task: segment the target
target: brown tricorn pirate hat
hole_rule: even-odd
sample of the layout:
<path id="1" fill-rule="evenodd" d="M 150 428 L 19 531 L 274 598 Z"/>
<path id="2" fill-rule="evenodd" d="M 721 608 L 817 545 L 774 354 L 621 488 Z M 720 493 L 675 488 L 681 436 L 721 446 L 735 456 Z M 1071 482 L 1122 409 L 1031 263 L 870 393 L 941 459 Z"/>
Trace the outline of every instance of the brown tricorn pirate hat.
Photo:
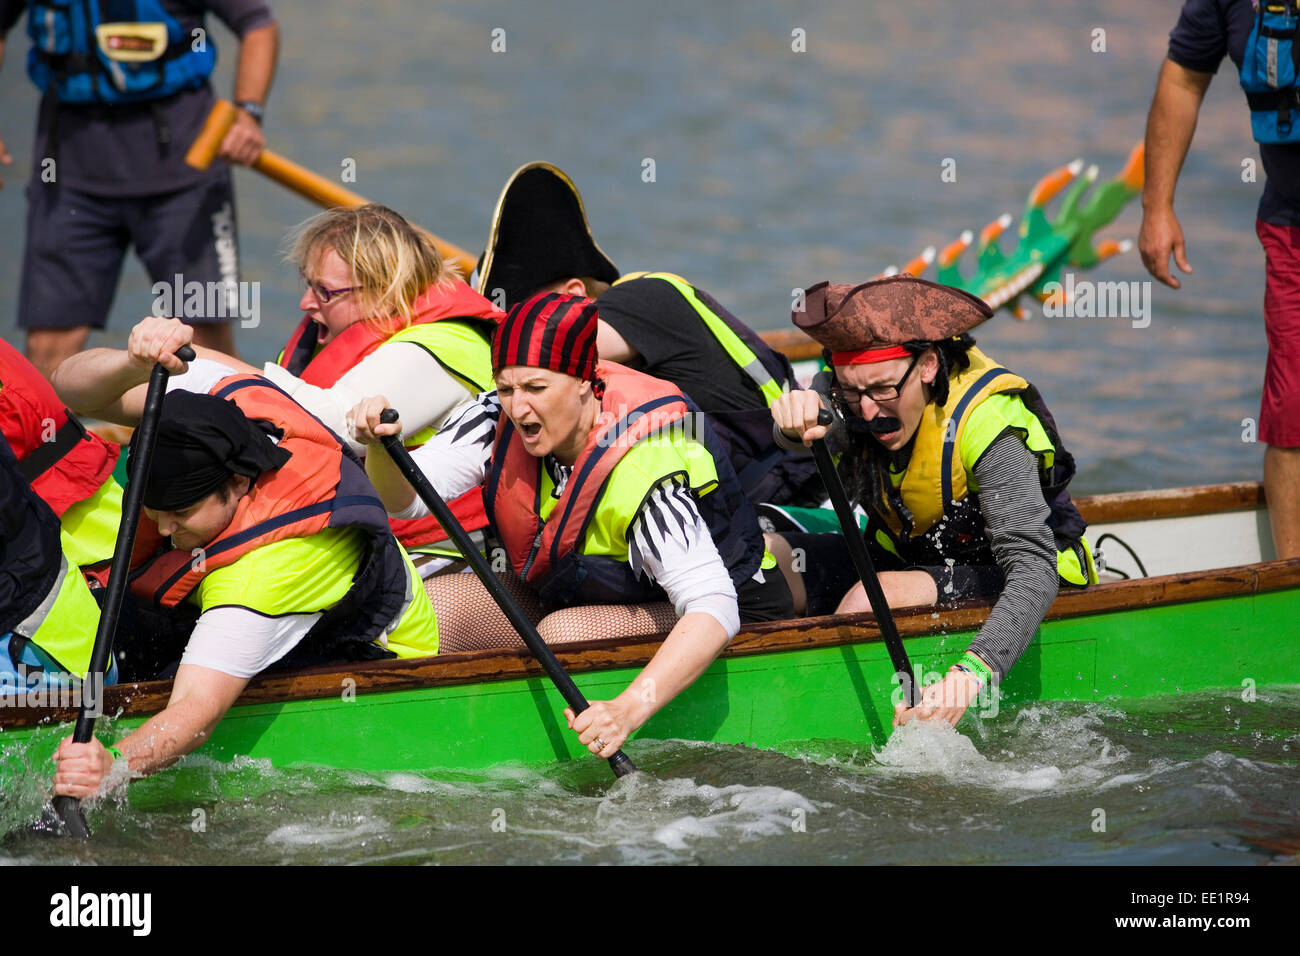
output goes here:
<path id="1" fill-rule="evenodd" d="M 981 299 L 965 291 L 903 273 L 857 285 L 821 282 L 805 290 L 804 309 L 792 311 L 792 322 L 831 352 L 834 364 L 854 364 L 882 361 L 905 355 L 900 346 L 909 341 L 937 341 L 965 333 L 993 315 L 993 310 Z"/>
<path id="2" fill-rule="evenodd" d="M 507 181 L 495 206 L 486 249 L 478 264 L 476 290 L 506 309 L 528 298 L 544 286 L 563 279 L 589 277 L 613 284 L 620 272 L 592 238 L 581 195 L 571 179 L 555 165 L 535 161 L 519 168 Z M 505 303 L 497 302 L 496 289 L 504 290 Z"/>

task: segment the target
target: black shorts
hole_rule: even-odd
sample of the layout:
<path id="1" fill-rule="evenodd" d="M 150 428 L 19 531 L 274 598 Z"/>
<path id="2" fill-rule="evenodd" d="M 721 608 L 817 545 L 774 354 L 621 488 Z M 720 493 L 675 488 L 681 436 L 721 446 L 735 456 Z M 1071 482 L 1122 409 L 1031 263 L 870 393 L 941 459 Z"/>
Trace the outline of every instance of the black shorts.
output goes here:
<path id="1" fill-rule="evenodd" d="M 788 620 L 794 617 L 793 598 L 784 576 L 778 567 L 763 572 L 764 581 L 760 582 L 750 579 L 737 589 L 739 614 L 742 624 L 770 621 Z"/>
<path id="2" fill-rule="evenodd" d="M 801 574 L 807 595 L 806 615 L 813 616 L 832 614 L 842 599 L 859 580 L 844 537 L 840 534 L 783 533 L 782 537 L 789 543 Z M 995 565 L 909 566 L 874 542 L 868 541 L 869 553 L 877 572 L 909 570 L 925 571 L 934 579 L 941 604 L 977 597 L 990 597 L 1000 594 L 1005 584 L 1003 572 Z"/>
<path id="3" fill-rule="evenodd" d="M 31 329 L 104 328 L 128 247 L 133 247 L 154 283 L 164 282 L 173 287 L 179 274 L 183 283 L 238 282 L 237 232 L 233 191 L 229 170 L 223 167 L 197 187 L 157 195 L 124 197 L 96 196 L 58 185 L 33 182 L 27 186 L 28 209 L 18 311 L 18 327 Z M 186 323 L 223 322 L 230 318 L 186 314 Z M 141 316 L 152 313 L 153 297 L 133 310 Z"/>

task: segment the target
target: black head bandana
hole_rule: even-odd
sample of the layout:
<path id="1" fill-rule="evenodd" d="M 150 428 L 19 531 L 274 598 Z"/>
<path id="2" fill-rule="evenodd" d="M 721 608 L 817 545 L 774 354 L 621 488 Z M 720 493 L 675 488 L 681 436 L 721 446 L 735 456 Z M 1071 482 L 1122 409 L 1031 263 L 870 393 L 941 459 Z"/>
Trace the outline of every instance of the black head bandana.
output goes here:
<path id="1" fill-rule="evenodd" d="M 234 475 L 243 475 L 255 481 L 263 472 L 279 468 L 291 457 L 289 452 L 278 448 L 262 425 L 247 418 L 234 402 L 209 395 L 177 390 L 167 393 L 149 473 L 145 480 L 143 499 L 145 505 L 154 510 L 175 511 L 187 508 L 218 489 Z"/>

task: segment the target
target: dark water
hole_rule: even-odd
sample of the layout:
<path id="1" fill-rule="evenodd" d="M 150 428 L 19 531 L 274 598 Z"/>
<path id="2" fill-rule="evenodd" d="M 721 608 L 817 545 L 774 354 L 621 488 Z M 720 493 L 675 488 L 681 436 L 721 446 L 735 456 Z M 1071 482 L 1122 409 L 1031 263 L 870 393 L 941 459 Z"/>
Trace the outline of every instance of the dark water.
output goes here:
<path id="1" fill-rule="evenodd" d="M 676 864 L 887 863 L 1253 864 L 1294 860 L 1300 849 L 1300 732 L 1300 690 L 1265 691 L 1251 704 L 1234 695 L 1199 694 L 1140 705 L 1046 704 L 1005 711 L 996 721 L 965 726 L 965 734 L 913 724 L 877 751 L 847 742 L 790 743 L 782 753 L 677 741 L 633 743 L 629 750 L 645 772 L 613 783 L 603 762 L 499 768 L 487 773 L 362 773 L 315 767 L 272 769 L 266 762 L 241 759 L 228 767 L 194 755 L 166 775 L 135 786 L 127 804 L 107 801 L 90 816 L 97 838 L 86 846 L 34 839 L 11 842 L 0 851 L 0 862 L 21 863 L 362 863 L 672 863 Z M 5 829 L 32 815 L 39 802 L 39 774 L 30 774 L 2 815 Z M 22 758 L 6 751 L 6 766 Z"/>
<path id="2" fill-rule="evenodd" d="M 358 190 L 478 253 L 499 187 L 520 163 L 543 158 L 564 167 L 583 189 L 596 237 L 621 268 L 681 271 L 761 329 L 787 325 L 791 290 L 824 279 L 858 281 L 1007 211 L 1019 215 L 1027 190 L 1041 174 L 1080 155 L 1112 176 L 1139 138 L 1177 3 L 1044 4 L 1018 0 L 978 0 L 957 4 L 775 3 L 442 2 L 435 5 L 276 0 L 285 45 L 266 124 L 271 147 L 328 176 L 355 159 Z M 316 768 L 276 770 L 250 760 L 226 769 L 196 756 L 95 815 L 100 838 L 87 848 L 24 843 L 0 852 L 0 861 L 279 862 L 925 862 L 1252 863 L 1297 854 L 1299 695 L 1291 689 L 1246 706 L 1234 697 L 1198 697 L 1123 709 L 1042 704 L 957 733 L 912 730 L 875 755 L 850 742 L 817 742 L 782 754 L 678 743 L 636 745 L 646 775 L 611 785 L 597 764 L 501 769 L 489 775 L 363 774 Z M 1149 327 L 1135 330 L 1127 319 L 1010 319 L 1004 312 L 977 334 L 983 348 L 1041 386 L 1081 467 L 1075 488 L 1086 493 L 1258 478 L 1262 449 L 1242 440 L 1244 419 L 1257 416 L 1265 346 L 1262 316 L 1263 259 L 1252 226 L 1260 185 L 1241 182 L 1242 158 L 1257 157 L 1240 92 L 1227 68 L 1211 88 L 1177 194 L 1195 273 L 1180 292 L 1154 288 Z M 297 321 L 295 276 L 278 258 L 283 233 L 313 209 L 254 173 L 238 173 L 243 279 L 262 283 L 262 322 L 237 334 L 245 358 L 270 358 Z M 35 95 L 21 73 L 24 39 L 15 31 L 0 79 L 0 131 L 17 163 L 0 171 L 0 334 L 17 341 L 13 322 Z M 153 300 L 141 268 L 128 265 L 103 343 L 118 345 Z M 43 768 L 5 798 L 6 829 L 37 803 Z M 1136 252 L 1103 264 L 1095 279 L 1146 280 Z M 1135 238 L 1141 215 L 1134 204 L 1103 235 Z M 229 91 L 235 45 L 226 38 L 218 90 Z M 939 181 L 945 158 L 956 160 L 956 182 Z M 490 52 L 495 28 L 505 30 L 506 52 Z M 806 52 L 792 52 L 792 30 L 805 30 Z M 1092 52 L 1095 29 L 1105 30 L 1106 52 Z M 654 159 L 655 181 L 643 182 L 644 160 Z M 1092 830 L 1098 808 L 1106 812 L 1106 832 Z M 177 796 L 198 787 L 204 803 Z"/>

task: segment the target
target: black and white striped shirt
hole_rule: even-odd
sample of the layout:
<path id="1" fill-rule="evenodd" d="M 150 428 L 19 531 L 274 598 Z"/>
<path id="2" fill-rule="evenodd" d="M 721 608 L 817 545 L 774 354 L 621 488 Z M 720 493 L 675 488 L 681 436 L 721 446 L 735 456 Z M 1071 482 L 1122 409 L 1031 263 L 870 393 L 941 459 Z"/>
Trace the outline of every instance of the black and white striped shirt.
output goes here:
<path id="1" fill-rule="evenodd" d="M 666 478 L 645 500 L 627 530 L 628 563 L 636 574 L 645 576 L 662 587 L 680 616 L 689 613 L 708 613 L 721 623 L 729 638 L 739 631 L 740 621 L 735 588 L 686 482 L 679 477 Z M 495 391 L 484 392 L 452 414 L 445 425 L 429 442 L 412 452 L 413 459 L 443 498 L 450 500 L 484 483 L 494 456 L 497 424 L 502 411 Z M 549 456 L 543 460 L 555 484 L 554 497 L 561 496 L 572 469 Z M 393 517 L 410 520 L 428 515 L 428 509 L 417 496 L 411 506 Z"/>

